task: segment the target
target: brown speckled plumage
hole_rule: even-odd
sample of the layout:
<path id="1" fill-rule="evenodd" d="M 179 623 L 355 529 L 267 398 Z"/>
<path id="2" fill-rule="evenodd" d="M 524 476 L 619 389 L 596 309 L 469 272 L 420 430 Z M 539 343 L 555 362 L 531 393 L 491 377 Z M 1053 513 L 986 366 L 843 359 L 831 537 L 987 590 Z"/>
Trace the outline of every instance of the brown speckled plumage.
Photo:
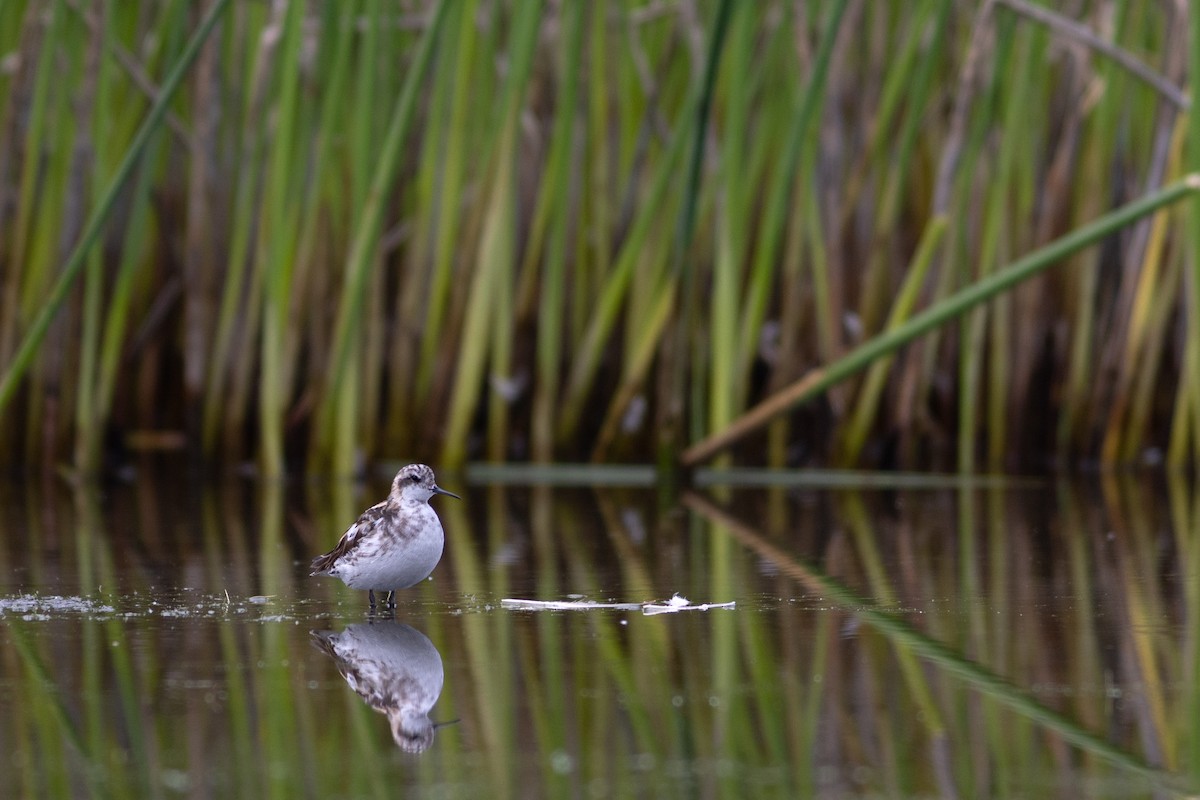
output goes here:
<path id="1" fill-rule="evenodd" d="M 388 499 L 369 508 L 348 528 L 334 548 L 312 561 L 312 576 L 325 575 L 339 578 L 352 588 L 368 590 L 372 608 L 376 589 L 393 593 L 388 600 L 393 605 L 394 590 L 415 585 L 427 577 L 440 559 L 445 537 L 440 521 L 428 501 L 433 494 L 455 495 L 436 486 L 432 469 L 423 464 L 412 464 L 401 469 L 394 478 Z"/>

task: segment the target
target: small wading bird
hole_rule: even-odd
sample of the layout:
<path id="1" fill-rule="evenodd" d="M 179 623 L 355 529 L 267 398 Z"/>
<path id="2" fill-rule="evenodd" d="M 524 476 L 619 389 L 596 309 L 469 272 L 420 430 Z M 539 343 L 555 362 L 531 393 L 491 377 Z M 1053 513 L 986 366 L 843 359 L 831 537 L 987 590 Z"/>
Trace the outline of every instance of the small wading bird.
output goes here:
<path id="1" fill-rule="evenodd" d="M 428 501 L 435 493 L 462 498 L 437 486 L 433 470 L 424 464 L 412 464 L 402 468 L 395 476 L 388 498 L 363 512 L 344 534 L 334 549 L 312 560 L 312 576 L 330 576 L 339 578 L 352 589 L 368 590 L 370 608 L 376 608 L 375 590 L 386 592 L 385 607 L 395 608 L 395 590 L 413 586 L 427 578 L 442 557 L 445 535 L 440 520 Z"/>
<path id="2" fill-rule="evenodd" d="M 428 749 L 433 742 L 436 729 L 458 721 L 434 723 L 428 714 L 438 700 L 443 687 L 443 664 L 440 654 L 428 637 L 411 627 L 391 621 L 373 621 L 367 624 L 354 624 L 341 631 L 311 631 L 314 644 L 334 660 L 340 673 L 349 685 L 372 708 L 388 717 L 395 742 L 404 752 L 419 753 Z"/>

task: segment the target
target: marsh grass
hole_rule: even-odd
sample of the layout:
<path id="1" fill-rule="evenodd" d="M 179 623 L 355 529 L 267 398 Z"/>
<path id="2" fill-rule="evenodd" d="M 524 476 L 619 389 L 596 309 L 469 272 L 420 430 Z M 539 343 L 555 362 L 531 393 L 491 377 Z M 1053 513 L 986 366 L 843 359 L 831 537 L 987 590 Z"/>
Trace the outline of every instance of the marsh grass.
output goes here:
<path id="1" fill-rule="evenodd" d="M 366 458 L 407 456 L 458 466 L 467 460 L 676 460 L 683 447 L 723 431 L 795 381 L 1124 205 L 1157 192 L 1200 167 L 1194 109 L 1181 113 L 1180 93 L 1200 26 L 1164 4 L 1083 3 L 1079 18 L 1050 26 L 1028 2 L 1002 1 L 663 3 L 385 2 L 132 4 L 63 0 L 4 3 L 0 19 L 0 441 L 12 458 L 94 472 L 128 448 L 185 446 L 212 462 L 254 460 L 270 475 L 296 464 L 347 474 Z M 767 449 L 756 436 L 731 443 L 745 462 L 1004 469 L 1056 462 L 1191 462 L 1200 448 L 1200 335 L 1196 245 L 1182 234 L 1198 204 L 1190 202 L 1108 230 L 1034 280 L 1001 288 L 963 316 L 947 315 L 904 348 L 879 349 L 827 387 L 823 403 L 783 403 Z M 1082 42 L 1066 22 L 1094 31 L 1105 48 Z M 1157 76 L 1158 87 L 1130 69 L 1133 59 Z"/>

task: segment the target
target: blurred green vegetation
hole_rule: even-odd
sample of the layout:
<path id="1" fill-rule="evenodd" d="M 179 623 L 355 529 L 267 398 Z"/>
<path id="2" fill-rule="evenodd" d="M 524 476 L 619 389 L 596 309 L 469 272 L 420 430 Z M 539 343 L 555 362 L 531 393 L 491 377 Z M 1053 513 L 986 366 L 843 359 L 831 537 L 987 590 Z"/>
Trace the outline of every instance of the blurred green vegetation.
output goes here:
<path id="1" fill-rule="evenodd" d="M 1200 165 L 1200 134 L 1182 92 L 1200 26 L 1185 4 L 1082 0 L 1067 18 L 1028 0 L 516 2 L 512 0 L 290 2 L 11 0 L 0 5 L 0 439 L 6 459 L 96 471 L 121 450 L 184 447 L 215 463 L 254 460 L 270 475 L 293 465 L 348 474 L 365 458 L 409 456 L 456 466 L 468 459 L 674 461 L 681 451 L 802 378 L 1110 211 L 1172 184 L 1195 192 L 1182 178 Z M 1193 462 L 1200 447 L 1200 243 L 1180 223 L 1200 213 L 1193 201 L 1125 220 L 1042 274 L 952 317 L 902 350 L 890 343 L 866 375 L 852 375 L 739 444 L 734 457 L 749 463 L 1012 469 L 1055 463 Z M 185 55 L 203 37 L 206 14 L 217 23 L 192 60 Z"/>

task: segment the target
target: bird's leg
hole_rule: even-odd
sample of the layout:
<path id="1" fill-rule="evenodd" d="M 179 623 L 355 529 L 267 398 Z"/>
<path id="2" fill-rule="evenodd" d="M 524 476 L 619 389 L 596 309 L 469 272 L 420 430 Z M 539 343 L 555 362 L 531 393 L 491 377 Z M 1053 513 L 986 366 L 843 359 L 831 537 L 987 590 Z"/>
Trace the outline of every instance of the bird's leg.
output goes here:
<path id="1" fill-rule="evenodd" d="M 373 611 L 376 607 L 376 601 L 373 589 L 368 589 L 369 603 L 370 607 Z"/>
<path id="2" fill-rule="evenodd" d="M 396 603 L 395 599 L 396 591 L 392 589 L 388 594 L 386 604 L 388 608 L 395 609 L 396 607 Z"/>

